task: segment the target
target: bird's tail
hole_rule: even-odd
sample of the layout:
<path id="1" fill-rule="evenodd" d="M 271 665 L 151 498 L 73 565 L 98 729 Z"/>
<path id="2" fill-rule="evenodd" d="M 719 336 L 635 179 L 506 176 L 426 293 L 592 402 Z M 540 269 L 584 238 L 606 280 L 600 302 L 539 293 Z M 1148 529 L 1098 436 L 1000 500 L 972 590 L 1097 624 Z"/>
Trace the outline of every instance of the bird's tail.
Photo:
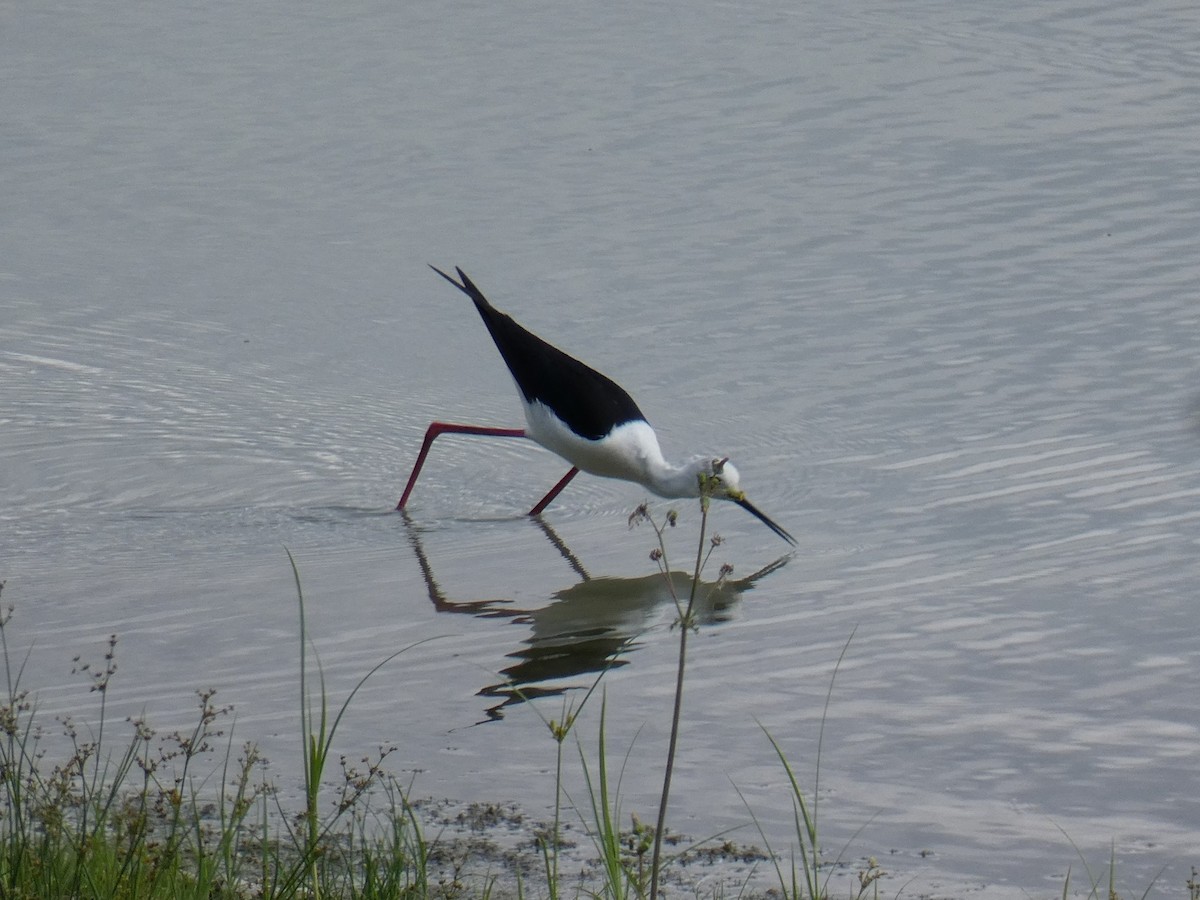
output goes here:
<path id="1" fill-rule="evenodd" d="M 461 283 L 430 263 L 430 268 L 472 299 L 477 308 L 482 310 L 491 308 L 487 299 L 461 268 L 456 267 L 456 271 L 461 279 Z"/>

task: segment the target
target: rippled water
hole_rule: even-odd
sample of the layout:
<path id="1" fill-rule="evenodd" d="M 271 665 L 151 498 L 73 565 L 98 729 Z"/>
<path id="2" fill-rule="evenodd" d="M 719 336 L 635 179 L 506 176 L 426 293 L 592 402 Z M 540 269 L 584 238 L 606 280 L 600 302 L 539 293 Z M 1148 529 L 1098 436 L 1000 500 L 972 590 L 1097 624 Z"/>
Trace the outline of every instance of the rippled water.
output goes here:
<path id="1" fill-rule="evenodd" d="M 749 821 L 736 784 L 776 843 L 787 845 L 786 783 L 756 722 L 769 727 L 810 782 L 830 675 L 848 638 L 821 745 L 821 813 L 829 855 L 880 856 L 896 890 L 1057 896 L 1076 844 L 1101 868 L 1114 845 L 1124 890 L 1179 892 L 1200 846 L 1200 654 L 1196 642 L 1200 477 L 1197 391 L 1200 13 L 1187 4 L 921 4 L 698 9 L 394 5 L 9 10 L 0 33 L 0 247 L 0 575 L 17 610 L 9 640 L 34 647 L 26 675 L 48 719 L 90 703 L 71 658 L 100 659 L 108 633 L 120 635 L 112 704 L 169 728 L 189 722 L 193 689 L 214 686 L 237 710 L 237 734 L 261 742 L 286 787 L 294 768 L 297 621 L 287 545 L 302 571 L 312 632 L 331 686 L 344 691 L 388 652 L 421 640 L 363 689 L 342 732 L 349 753 L 394 741 L 419 795 L 519 802 L 535 813 L 552 802 L 553 747 L 536 716 L 504 687 L 514 678 L 549 715 L 618 647 L 621 664 L 607 674 L 610 742 L 623 749 L 638 734 L 624 802 L 650 818 L 671 690 L 674 609 L 646 557 L 652 534 L 625 529 L 638 489 L 580 477 L 538 524 L 520 515 L 564 470 L 551 456 L 520 441 L 440 440 L 405 518 L 391 511 L 430 418 L 519 425 L 515 392 L 475 313 L 424 266 L 461 264 L 503 310 L 621 380 L 657 426 L 668 457 L 711 449 L 736 459 L 753 500 L 800 539 L 795 555 L 736 508 L 714 515 L 739 582 L 711 603 L 692 658 L 673 820 L 679 830 L 704 835 Z M 685 508 L 675 559 L 687 560 L 697 515 Z M 590 742 L 599 708 L 580 727 Z"/>

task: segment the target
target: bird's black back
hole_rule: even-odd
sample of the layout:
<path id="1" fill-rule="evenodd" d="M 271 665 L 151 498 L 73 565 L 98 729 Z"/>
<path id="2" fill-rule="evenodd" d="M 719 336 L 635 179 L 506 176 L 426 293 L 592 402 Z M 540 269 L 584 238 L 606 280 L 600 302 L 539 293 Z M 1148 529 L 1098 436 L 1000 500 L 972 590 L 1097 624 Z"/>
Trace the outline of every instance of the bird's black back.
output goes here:
<path id="1" fill-rule="evenodd" d="M 605 436 L 617 425 L 646 418 L 626 391 L 606 376 L 558 349 L 522 327 L 509 316 L 495 309 L 460 268 L 456 268 L 461 284 L 435 267 L 430 267 L 472 299 L 521 392 L 528 403 L 539 401 L 548 407 L 574 432 L 584 438 L 597 440 Z"/>

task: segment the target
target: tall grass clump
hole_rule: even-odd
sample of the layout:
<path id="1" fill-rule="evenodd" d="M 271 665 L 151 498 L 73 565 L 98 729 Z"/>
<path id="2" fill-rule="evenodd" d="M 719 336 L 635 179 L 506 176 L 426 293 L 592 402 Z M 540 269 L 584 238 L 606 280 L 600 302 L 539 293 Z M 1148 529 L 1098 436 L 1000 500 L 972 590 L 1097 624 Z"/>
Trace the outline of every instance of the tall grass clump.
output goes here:
<path id="1" fill-rule="evenodd" d="M 820 778 L 825 731 L 835 681 L 855 633 L 855 628 L 842 647 L 829 680 L 819 727 L 811 796 L 806 793 L 793 766 L 780 743 L 764 725 L 758 724 L 771 746 L 787 779 L 793 808 L 793 825 L 797 843 L 797 853 L 793 854 L 790 870 L 785 871 L 765 832 L 744 796 L 742 798 L 766 848 L 775 870 L 781 894 L 788 900 L 820 900 L 829 896 L 828 887 L 830 873 L 821 878 L 821 869 L 827 865 L 822 862 L 819 829 Z M 851 900 L 861 900 L 869 894 L 877 897 L 879 881 L 887 875 L 872 856 L 858 873 L 858 884 L 850 893 Z M 828 866 L 830 872 L 842 862 L 845 852 L 845 847 Z M 800 860 L 800 869 L 795 864 L 796 854 Z M 861 832 L 861 828 L 851 837 L 851 841 Z"/>
<path id="2" fill-rule="evenodd" d="M 645 897 L 645 877 L 642 871 L 630 866 L 624 852 L 624 843 L 620 825 L 621 820 L 620 783 L 632 750 L 630 746 L 617 777 L 613 778 L 608 762 L 606 733 L 607 709 L 606 698 L 602 698 L 598 738 L 598 758 L 594 777 L 581 745 L 579 751 L 590 807 L 590 832 L 596 851 L 602 876 L 601 895 L 614 900 L 625 900 L 631 893 L 638 897 Z"/>
<path id="3" fill-rule="evenodd" d="M 117 668 L 117 637 L 109 636 L 101 665 L 75 659 L 72 673 L 84 676 L 99 702 L 94 727 L 80 724 L 71 716 L 59 717 L 59 739 L 64 739 L 68 758 L 53 765 L 47 758 L 50 737 L 37 721 L 36 701 L 22 683 L 29 650 L 16 666 L 8 638 L 13 606 L 0 612 L 0 650 L 5 671 L 0 711 L 0 895 L 15 897 L 159 897 L 220 896 L 242 881 L 241 833 L 247 816 L 266 788 L 253 780 L 258 752 L 249 744 L 237 758 L 229 745 L 223 775 L 230 778 L 232 792 L 222 792 L 219 817 L 215 822 L 198 796 L 206 778 L 195 771 L 199 761 L 225 733 L 219 723 L 231 710 L 214 704 L 215 690 L 197 691 L 199 715 L 191 728 L 159 736 L 141 716 L 126 719 L 130 734 L 114 738 L 107 700 Z"/>
<path id="4" fill-rule="evenodd" d="M 1073 848 L 1081 863 L 1088 883 L 1086 896 L 1087 900 L 1122 900 L 1122 894 L 1118 891 L 1116 855 L 1115 843 L 1110 845 L 1107 864 L 1102 871 L 1093 871 L 1083 851 L 1062 827 L 1056 823 L 1056 826 Z M 1193 866 L 1191 879 L 1186 882 L 1190 900 L 1196 900 L 1200 895 L 1200 884 L 1196 879 L 1196 870 Z M 1139 900 L 1145 900 L 1166 869 L 1165 864 L 1157 873 L 1139 896 Z M 1063 900 L 1070 896 L 1072 870 L 1069 866 L 1064 879 L 1062 894 Z"/>
<path id="5" fill-rule="evenodd" d="M 117 670 L 117 636 L 108 637 L 101 663 L 74 660 L 72 673 L 83 677 L 98 701 L 91 725 L 66 715 L 58 718 L 58 735 L 46 732 L 38 720 L 36 698 L 23 683 L 30 651 L 14 656 L 9 635 L 13 606 L 0 610 L 0 654 L 3 658 L 3 686 L 0 695 L 0 898 L 70 897 L 141 898 L 315 898 L 328 897 L 409 898 L 428 896 L 428 847 L 405 790 L 382 767 L 394 746 L 355 760 L 342 756 L 333 761 L 333 743 L 344 714 L 367 679 L 407 647 L 389 656 L 360 678 L 342 704 L 332 712 L 318 660 L 319 688 L 310 691 L 305 660 L 309 648 L 298 573 L 297 590 L 301 613 L 301 726 L 304 810 L 293 816 L 281 807 L 275 787 L 265 779 L 265 762 L 254 743 L 234 746 L 230 706 L 217 705 L 215 689 L 197 690 L 197 713 L 190 727 L 160 735 L 143 715 L 112 723 L 108 699 Z M 329 808 L 320 808 L 324 793 L 331 793 Z M 61 746 L 66 760 L 50 761 Z"/>
<path id="6" fill-rule="evenodd" d="M 598 674 L 585 694 L 578 704 L 564 696 L 559 719 L 547 719 L 535 705 L 531 707 L 543 722 L 556 745 L 555 774 L 555 793 L 552 823 L 547 831 L 536 836 L 536 843 L 541 853 L 546 874 L 547 895 L 550 900 L 559 900 L 559 866 L 562 843 L 561 812 L 562 814 L 564 744 L 588 701 L 598 686 L 608 668 L 606 665 Z M 520 694 L 520 688 L 513 688 Z"/>
<path id="7" fill-rule="evenodd" d="M 399 786 L 386 773 L 382 763 L 398 748 L 389 745 L 353 764 L 343 756 L 339 758 L 343 776 L 331 814 L 323 815 L 319 805 L 333 749 L 336 733 L 355 696 L 373 675 L 401 654 L 425 641 L 415 642 L 392 653 L 371 668 L 358 680 L 331 718 L 323 667 L 314 651 L 319 685 L 315 695 L 310 688 L 307 663 L 310 643 L 305 619 L 305 600 L 298 567 L 290 549 L 286 551 L 294 578 L 299 614 L 299 694 L 304 808 L 296 825 L 288 825 L 288 836 L 298 855 L 294 865 L 278 867 L 263 880 L 289 895 L 303 882 L 308 896 L 317 900 L 328 894 L 340 895 L 343 887 L 356 885 L 359 865 L 367 865 L 373 874 L 383 874 L 388 883 L 408 888 L 424 878 L 427 851 L 415 817 Z M 358 808 L 371 789 L 383 784 L 390 803 L 390 839 L 394 849 L 403 851 L 396 860 L 416 860 L 415 872 L 404 873 L 387 864 L 378 854 L 371 854 L 372 836 L 363 830 L 361 818 L 347 829 L 341 828 L 347 813 Z M 360 860 L 355 854 L 367 854 Z"/>

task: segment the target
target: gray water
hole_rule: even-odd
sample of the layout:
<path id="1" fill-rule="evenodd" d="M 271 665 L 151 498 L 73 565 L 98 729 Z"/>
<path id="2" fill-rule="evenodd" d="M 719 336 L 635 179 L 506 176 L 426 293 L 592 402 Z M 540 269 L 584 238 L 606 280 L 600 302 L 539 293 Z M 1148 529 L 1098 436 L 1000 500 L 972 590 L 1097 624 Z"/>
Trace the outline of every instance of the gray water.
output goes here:
<path id="1" fill-rule="evenodd" d="M 506 675 L 521 681 L 551 717 L 616 647 L 622 663 L 606 675 L 611 747 L 635 752 L 622 790 L 625 809 L 652 819 L 671 693 L 674 611 L 647 555 L 653 534 L 625 527 L 641 489 L 581 476 L 536 524 L 521 515 L 565 467 L 524 441 L 439 440 L 405 517 L 391 512 L 430 419 L 520 426 L 516 393 L 471 306 L 425 267 L 462 265 L 502 310 L 621 381 L 656 426 L 668 457 L 713 451 L 736 460 L 751 498 L 800 540 L 795 554 L 764 573 L 788 548 L 740 509 L 717 508 L 718 553 L 743 581 L 709 604 L 690 667 L 672 826 L 697 837 L 749 822 L 739 789 L 778 849 L 789 844 L 786 780 L 756 722 L 768 727 L 811 787 L 826 691 L 847 639 L 821 742 L 820 813 L 828 855 L 877 856 L 892 874 L 883 892 L 1058 896 L 1076 844 L 1098 872 L 1114 847 L 1122 892 L 1179 895 L 1200 850 L 1200 683 L 1195 591 L 1200 579 L 1200 408 L 1195 343 L 1200 327 L 1200 9 L 1189 3 L 960 3 L 668 6 L 390 3 L 266 3 L 10 5 L 0 13 L 0 564 L 13 645 L 34 648 L 25 675 L 46 718 L 93 708 L 71 658 L 100 661 L 109 633 L 119 635 L 112 715 L 142 713 L 163 731 L 193 721 L 194 689 L 212 687 L 236 709 L 235 735 L 261 744 L 285 793 L 296 784 L 297 621 L 288 546 L 304 579 L 310 631 L 335 696 L 391 651 L 431 637 L 391 663 L 357 696 L 338 743 L 351 755 L 390 743 L 417 796 L 519 803 L 536 817 L 551 805 L 554 748 L 535 712 L 504 694 Z M 681 567 L 692 552 L 698 513 L 686 505 L 671 547 Z M 578 732 L 592 748 L 600 707 L 591 706 Z"/>

